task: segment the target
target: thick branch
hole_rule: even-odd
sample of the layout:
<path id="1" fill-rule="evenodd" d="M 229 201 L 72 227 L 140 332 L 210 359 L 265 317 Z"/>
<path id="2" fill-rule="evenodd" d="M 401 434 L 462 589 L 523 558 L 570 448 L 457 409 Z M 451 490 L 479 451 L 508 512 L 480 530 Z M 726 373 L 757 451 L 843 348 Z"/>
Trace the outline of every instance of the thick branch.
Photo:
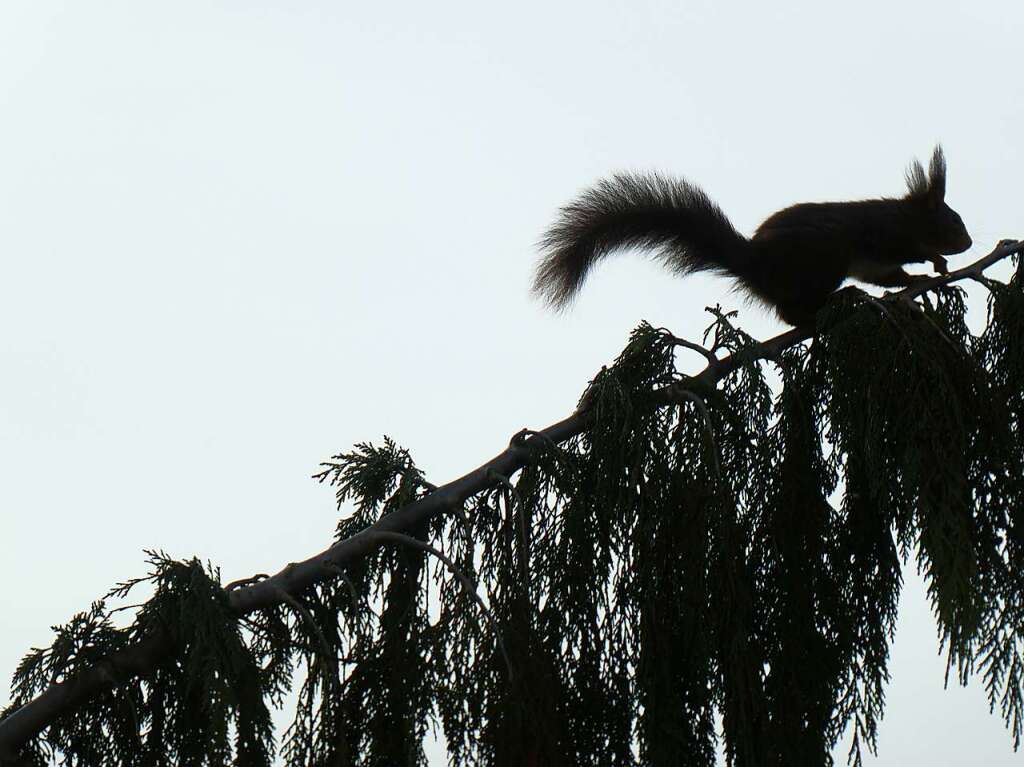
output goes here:
<path id="1" fill-rule="evenodd" d="M 583 408 L 563 420 L 521 439 L 515 439 L 503 452 L 463 476 L 431 491 L 428 495 L 379 519 L 375 524 L 300 562 L 290 564 L 278 573 L 255 584 L 229 590 L 227 599 L 239 617 L 287 601 L 286 596 L 296 597 L 312 585 L 338 575 L 340 570 L 370 553 L 390 537 L 380 533 L 403 533 L 443 513 L 459 510 L 467 499 L 496 485 L 527 465 L 532 451 L 546 444 L 559 443 L 583 433 L 591 424 L 593 413 Z M 156 631 L 128 648 L 114 653 L 72 679 L 52 684 L 47 690 L 0 721 L 0 759 L 13 759 L 20 746 L 41 732 L 60 715 L 86 703 L 95 696 L 114 687 L 115 681 L 150 673 L 175 650 L 167 634 Z M 913 298 L 935 288 L 964 279 L 977 279 L 987 267 L 1013 254 L 1024 251 L 1024 242 L 1004 241 L 988 255 L 965 268 L 915 284 L 883 300 Z M 712 386 L 752 358 L 749 353 L 711 360 L 703 371 L 683 385 L 667 386 L 654 401 L 659 404 L 685 401 L 684 392 L 696 382 Z M 796 327 L 759 344 L 756 358 L 772 358 L 787 348 L 813 337 L 813 327 Z"/>

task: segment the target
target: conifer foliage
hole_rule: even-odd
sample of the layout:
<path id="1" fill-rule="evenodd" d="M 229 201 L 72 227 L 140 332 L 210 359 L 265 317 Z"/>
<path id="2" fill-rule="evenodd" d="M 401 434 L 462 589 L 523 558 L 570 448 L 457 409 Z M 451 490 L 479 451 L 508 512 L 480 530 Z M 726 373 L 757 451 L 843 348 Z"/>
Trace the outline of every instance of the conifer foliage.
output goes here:
<path id="1" fill-rule="evenodd" d="M 962 290 L 947 284 L 913 301 L 875 298 L 844 290 L 821 315 L 810 342 L 770 348 L 749 338 L 719 309 L 705 338 L 708 374 L 685 376 L 679 368 L 694 345 L 645 324 L 636 329 L 621 356 L 592 380 L 573 428 L 518 435 L 512 445 L 524 459 L 510 476 L 490 468 L 478 489 L 399 530 L 374 524 L 439 492 L 389 438 L 333 457 L 316 477 L 335 488 L 344 517 L 337 539 L 364 547 L 342 567 L 328 563 L 296 593 L 264 581 L 273 598 L 243 609 L 234 595 L 257 586 L 221 583 L 216 568 L 152 552 L 150 576 L 120 586 L 61 627 L 50 647 L 30 652 L 14 673 L 13 702 L 0 726 L 1 758 L 21 764 L 130 765 L 408 765 L 427 764 L 422 744 L 435 728 L 444 735 L 452 765 L 713 765 L 720 749 L 731 765 L 826 765 L 843 734 L 852 732 L 851 763 L 876 746 L 903 572 L 913 566 L 923 572 L 952 678 L 980 678 L 1017 748 L 1024 722 L 1024 272 L 1003 283 L 972 274 L 989 289 L 988 323 L 979 337 L 968 332 Z M 32 700 L 56 684 L 71 688 L 90 674 L 89 692 L 39 724 L 27 742 L 4 740 Z M 154 591 L 127 628 L 116 627 L 110 606 L 145 583 Z M 286 701 L 296 708 L 292 725 L 277 743 L 270 710 Z"/>

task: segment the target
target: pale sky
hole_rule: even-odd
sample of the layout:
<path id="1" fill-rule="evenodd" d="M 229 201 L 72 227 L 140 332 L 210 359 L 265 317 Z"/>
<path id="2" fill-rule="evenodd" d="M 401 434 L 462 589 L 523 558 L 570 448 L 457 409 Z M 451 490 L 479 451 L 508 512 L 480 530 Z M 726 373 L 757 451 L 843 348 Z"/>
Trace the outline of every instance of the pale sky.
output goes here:
<path id="1" fill-rule="evenodd" d="M 659 169 L 700 183 L 746 234 L 772 211 L 798 201 L 901 195 L 905 165 L 942 140 L 949 160 L 949 201 L 962 215 L 977 244 L 952 265 L 978 258 L 1003 237 L 1022 237 L 1024 2 L 1000 2 L 605 2 L 139 2 L 67 3 L 7 0 L 0 5 L 0 383 L 0 673 L 8 678 L 27 648 L 50 643 L 50 630 L 121 580 L 144 573 L 143 547 L 212 560 L 228 580 L 279 568 L 328 544 L 337 516 L 331 491 L 309 480 L 319 461 L 357 442 L 391 436 L 410 450 L 431 481 L 442 484 L 491 457 L 522 427 L 540 428 L 570 413 L 590 376 L 617 353 L 641 318 L 698 339 L 708 303 L 738 304 L 727 282 L 707 277 L 674 278 L 635 255 L 602 263 L 570 314 L 553 316 L 527 295 L 537 239 L 560 204 L 602 175 L 620 169 Z M 934 624 L 911 564 L 893 656 L 889 702 L 874 766 L 1020 764 L 1000 718 L 990 715 L 981 684 L 945 690 Z M 758 309 L 742 308 L 742 326 L 760 338 L 783 328 Z M 972 289 L 975 322 L 981 321 L 982 294 Z"/>

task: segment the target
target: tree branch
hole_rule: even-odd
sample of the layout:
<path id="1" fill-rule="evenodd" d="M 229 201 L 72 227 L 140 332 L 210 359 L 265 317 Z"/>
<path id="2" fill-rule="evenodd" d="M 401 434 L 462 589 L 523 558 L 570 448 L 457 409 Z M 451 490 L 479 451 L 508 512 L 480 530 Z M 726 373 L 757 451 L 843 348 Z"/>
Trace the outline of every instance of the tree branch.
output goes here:
<path id="1" fill-rule="evenodd" d="M 380 518 L 375 524 L 302 561 L 290 564 L 276 574 L 255 584 L 229 589 L 227 597 L 235 614 L 241 616 L 288 601 L 285 595 L 295 597 L 314 584 L 336 576 L 341 569 L 367 555 L 387 540 L 396 540 L 387 533 L 400 534 L 463 504 L 470 497 L 495 486 L 528 464 L 532 451 L 546 444 L 557 444 L 583 433 L 591 424 L 594 414 L 584 406 L 568 417 L 522 439 L 513 440 L 509 447 L 476 469 L 432 491 L 425 496 Z M 43 730 L 59 716 L 82 705 L 95 696 L 116 686 L 116 681 L 153 672 L 175 649 L 166 631 L 155 630 L 132 645 L 110 655 L 69 680 L 56 683 L 0 721 L 0 759 L 13 760 L 20 747 Z M 772 358 L 787 348 L 814 336 L 814 327 L 804 326 L 788 330 L 758 345 L 755 357 L 747 354 L 716 358 L 700 373 L 686 382 L 666 387 L 654 398 L 657 406 L 689 400 L 686 392 L 696 383 L 711 386 L 752 359 Z M 1024 242 L 1003 240 L 991 253 L 962 269 L 916 283 L 881 300 L 910 300 L 928 291 L 964 279 L 978 279 L 989 266 L 1013 254 L 1024 252 Z M 686 347 L 697 351 L 699 347 L 686 343 Z"/>

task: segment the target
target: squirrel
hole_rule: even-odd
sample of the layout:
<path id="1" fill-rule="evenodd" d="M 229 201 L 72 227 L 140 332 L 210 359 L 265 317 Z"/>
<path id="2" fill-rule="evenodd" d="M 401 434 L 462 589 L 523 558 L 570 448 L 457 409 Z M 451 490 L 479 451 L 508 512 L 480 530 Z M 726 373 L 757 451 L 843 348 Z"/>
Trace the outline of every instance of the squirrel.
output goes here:
<path id="1" fill-rule="evenodd" d="M 613 251 L 632 247 L 650 251 L 672 271 L 680 275 L 698 271 L 710 271 L 730 276 L 754 299 L 774 309 L 782 321 L 797 326 L 813 322 L 816 313 L 848 277 L 885 287 L 904 287 L 928 277 L 908 274 L 903 264 L 931 262 L 938 274 L 948 273 L 945 256 L 963 252 L 973 244 L 960 216 L 945 203 L 946 163 L 941 146 L 935 146 L 927 175 L 920 161 L 914 160 L 905 174 L 909 192 L 901 198 L 797 204 L 770 215 L 749 239 L 737 232 L 720 208 L 699 188 L 685 180 L 658 174 L 622 173 L 601 181 L 564 207 L 539 244 L 543 254 L 533 281 L 533 291 L 554 308 L 565 308 L 577 294 L 593 264 Z"/>

